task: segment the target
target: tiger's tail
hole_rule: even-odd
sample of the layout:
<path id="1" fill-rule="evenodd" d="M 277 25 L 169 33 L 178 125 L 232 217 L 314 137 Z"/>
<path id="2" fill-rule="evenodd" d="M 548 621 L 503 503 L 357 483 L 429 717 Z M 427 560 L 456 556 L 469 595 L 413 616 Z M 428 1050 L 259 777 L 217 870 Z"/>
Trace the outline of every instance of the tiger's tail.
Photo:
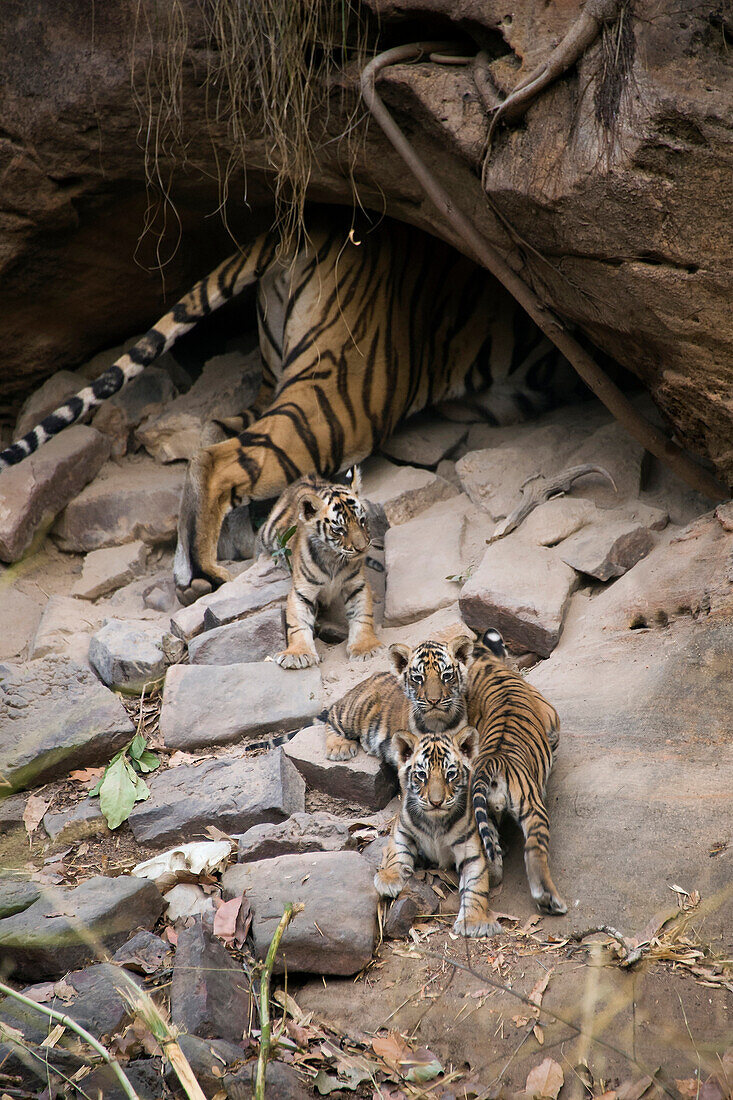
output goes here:
<path id="1" fill-rule="evenodd" d="M 503 859 L 498 830 L 488 808 L 487 791 L 485 782 L 481 780 L 474 780 L 471 793 L 474 815 L 479 834 L 487 856 L 490 866 L 492 882 L 497 883 L 501 881 L 503 874 Z"/>
<path id="2" fill-rule="evenodd" d="M 277 239 L 275 234 L 268 232 L 258 237 L 243 253 L 232 255 L 201 280 L 178 302 L 134 345 L 97 379 L 43 419 L 40 424 L 0 453 L 0 470 L 19 463 L 64 429 L 80 420 L 92 409 L 119 392 L 148 366 L 162 355 L 182 336 L 191 330 L 201 319 L 217 309 L 258 279 L 272 266 L 277 254 Z"/>

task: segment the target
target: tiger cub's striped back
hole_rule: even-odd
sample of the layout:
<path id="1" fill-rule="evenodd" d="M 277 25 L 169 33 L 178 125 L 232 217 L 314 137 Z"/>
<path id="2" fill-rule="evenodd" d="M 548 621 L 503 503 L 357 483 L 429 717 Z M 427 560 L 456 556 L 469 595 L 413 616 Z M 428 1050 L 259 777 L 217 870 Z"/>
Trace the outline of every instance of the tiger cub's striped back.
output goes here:
<path id="1" fill-rule="evenodd" d="M 365 566 L 370 537 L 366 511 L 357 494 L 360 484 L 358 473 L 354 477 L 354 489 L 310 475 L 297 480 L 283 492 L 258 535 L 259 547 L 275 556 L 282 556 L 289 560 L 293 581 L 286 607 L 286 626 L 287 648 L 274 658 L 283 668 L 301 668 L 319 663 L 313 635 L 317 606 L 342 595 L 349 625 L 347 652 L 350 657 L 366 657 L 382 647 L 374 631 L 372 594 L 366 577 Z"/>
<path id="2" fill-rule="evenodd" d="M 487 854 L 494 879 L 500 882 L 502 875 L 502 859 L 496 823 L 508 812 L 522 829 L 525 840 L 525 864 L 531 893 L 540 911 L 553 914 L 565 914 L 567 907 L 554 886 L 548 867 L 549 826 L 545 800 L 545 791 L 559 741 L 559 719 L 556 711 L 531 684 L 507 666 L 503 641 L 498 631 L 487 631 L 474 648 L 474 661 L 469 669 L 467 689 L 468 719 L 479 731 L 479 748 L 475 759 L 471 791 L 476 822 Z"/>

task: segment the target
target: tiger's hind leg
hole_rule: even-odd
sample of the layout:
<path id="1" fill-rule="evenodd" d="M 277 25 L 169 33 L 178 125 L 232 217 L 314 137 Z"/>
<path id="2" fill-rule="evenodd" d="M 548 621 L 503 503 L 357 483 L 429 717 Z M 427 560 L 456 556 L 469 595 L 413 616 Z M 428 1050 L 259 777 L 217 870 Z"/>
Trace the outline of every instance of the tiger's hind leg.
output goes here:
<path id="1" fill-rule="evenodd" d="M 561 915 L 567 913 L 567 906 L 557 891 L 550 874 L 548 861 L 549 843 L 549 825 L 545 808 L 542 804 L 519 809 L 514 816 L 522 830 L 525 840 L 525 866 L 531 893 L 539 911 L 551 915 Z"/>
<path id="2" fill-rule="evenodd" d="M 490 884 L 489 867 L 480 838 L 475 833 L 463 842 L 459 842 L 456 849 L 456 866 L 460 876 L 460 908 L 453 926 L 454 933 L 471 937 L 494 936 L 502 933 L 501 925 L 495 920 L 489 906 L 489 888 Z"/>
<path id="3" fill-rule="evenodd" d="M 417 849 L 412 839 L 402 826 L 399 818 L 397 818 L 383 855 L 380 867 L 374 878 L 374 885 L 380 896 L 394 898 L 400 893 L 405 883 L 413 872 Z"/>
<path id="4" fill-rule="evenodd" d="M 374 631 L 373 602 L 371 590 L 365 575 L 365 566 L 363 562 L 354 575 L 345 580 L 342 589 L 345 608 L 349 626 L 349 633 L 347 647 L 347 654 L 350 658 L 365 659 L 377 652 L 383 645 Z"/>

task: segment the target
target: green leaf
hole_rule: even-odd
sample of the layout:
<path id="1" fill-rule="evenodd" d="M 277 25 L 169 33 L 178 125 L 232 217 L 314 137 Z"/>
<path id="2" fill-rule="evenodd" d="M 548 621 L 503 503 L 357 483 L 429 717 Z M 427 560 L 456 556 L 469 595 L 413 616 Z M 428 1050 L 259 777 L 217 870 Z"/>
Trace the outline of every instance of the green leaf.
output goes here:
<path id="1" fill-rule="evenodd" d="M 286 545 L 294 535 L 297 530 L 297 525 L 293 525 L 284 533 L 279 537 L 279 542 L 281 547 L 285 547 Z"/>
<path id="2" fill-rule="evenodd" d="M 92 798 L 99 796 L 101 787 L 105 777 L 106 771 L 90 791 L 88 797 Z"/>
<path id="3" fill-rule="evenodd" d="M 139 768 L 142 773 L 148 773 L 160 767 L 160 759 L 154 754 L 146 749 L 137 760 L 134 761 L 135 765 Z"/>
<path id="4" fill-rule="evenodd" d="M 134 761 L 137 761 L 146 749 L 146 742 L 145 738 L 141 733 L 137 733 L 129 745 L 129 754 Z"/>
<path id="5" fill-rule="evenodd" d="M 110 829 L 114 829 L 127 819 L 137 799 L 137 777 L 124 757 L 117 757 L 107 768 L 103 777 L 99 792 L 100 802 L 100 807 Z"/>
<path id="6" fill-rule="evenodd" d="M 138 775 L 133 772 L 135 776 L 135 802 L 147 800 L 150 796 L 150 790 L 142 776 Z"/>
<path id="7" fill-rule="evenodd" d="M 321 1069 L 313 1081 L 320 1095 L 327 1095 L 338 1089 L 355 1091 L 359 1083 L 366 1078 L 362 1077 L 358 1070 L 352 1070 L 348 1072 L 348 1082 L 327 1074 Z"/>
<path id="8" fill-rule="evenodd" d="M 406 1073 L 404 1078 L 408 1081 L 420 1083 L 426 1082 L 433 1079 L 443 1072 L 443 1068 L 441 1064 L 436 1058 L 429 1062 L 412 1065 Z"/>

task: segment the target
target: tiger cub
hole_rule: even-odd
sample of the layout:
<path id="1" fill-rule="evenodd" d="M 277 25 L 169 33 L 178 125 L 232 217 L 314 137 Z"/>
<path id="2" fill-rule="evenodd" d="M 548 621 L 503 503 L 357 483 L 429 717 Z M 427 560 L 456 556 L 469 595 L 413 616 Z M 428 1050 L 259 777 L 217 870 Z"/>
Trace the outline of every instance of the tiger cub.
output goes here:
<path id="1" fill-rule="evenodd" d="M 259 533 L 259 547 L 276 556 L 288 551 L 293 581 L 286 605 L 286 648 L 274 658 L 282 668 L 303 668 L 320 663 L 313 634 L 318 603 L 329 603 L 337 595 L 342 595 L 349 626 L 347 653 L 349 657 L 366 658 L 383 646 L 374 631 L 372 594 L 365 573 L 366 552 L 371 542 L 366 511 L 358 496 L 360 480 L 357 470 L 354 476 L 353 489 L 326 481 L 315 475 L 308 475 L 291 484 L 281 495 Z"/>
<path id="2" fill-rule="evenodd" d="M 492 917 L 488 903 L 490 873 L 485 851 L 478 832 L 469 793 L 471 770 L 478 748 L 478 731 L 465 725 L 457 732 L 430 733 L 418 736 L 408 730 L 401 730 L 394 735 L 393 743 L 399 762 L 399 777 L 403 801 L 374 881 L 378 894 L 389 897 L 397 896 L 412 872 L 417 856 L 441 867 L 455 865 L 460 877 L 460 908 L 453 927 L 453 932 L 474 937 L 500 934 L 502 928 Z"/>
<path id="3" fill-rule="evenodd" d="M 559 742 L 559 718 L 555 710 L 532 685 L 505 665 L 506 649 L 499 631 L 488 630 L 474 647 L 474 660 L 469 670 L 467 687 L 468 719 L 479 731 L 479 749 L 474 761 L 471 795 L 476 822 L 488 857 L 493 880 L 502 881 L 502 857 L 496 824 L 506 811 L 522 829 L 525 841 L 525 866 L 532 896 L 539 910 L 549 914 L 565 914 L 567 907 L 554 886 L 548 867 L 549 827 L 545 799 L 545 790 Z"/>
<path id="4" fill-rule="evenodd" d="M 392 745 L 396 731 L 410 730 L 414 735 L 458 729 L 466 724 L 466 703 L 465 699 L 466 667 L 474 643 L 468 636 L 462 635 L 447 643 L 429 640 L 412 649 L 405 645 L 396 643 L 389 647 L 389 657 L 395 671 L 375 673 L 351 689 L 320 716 L 327 722 L 326 751 L 328 759 L 345 760 L 356 755 L 360 741 L 365 751 L 380 758 L 398 769 L 401 762 Z"/>

